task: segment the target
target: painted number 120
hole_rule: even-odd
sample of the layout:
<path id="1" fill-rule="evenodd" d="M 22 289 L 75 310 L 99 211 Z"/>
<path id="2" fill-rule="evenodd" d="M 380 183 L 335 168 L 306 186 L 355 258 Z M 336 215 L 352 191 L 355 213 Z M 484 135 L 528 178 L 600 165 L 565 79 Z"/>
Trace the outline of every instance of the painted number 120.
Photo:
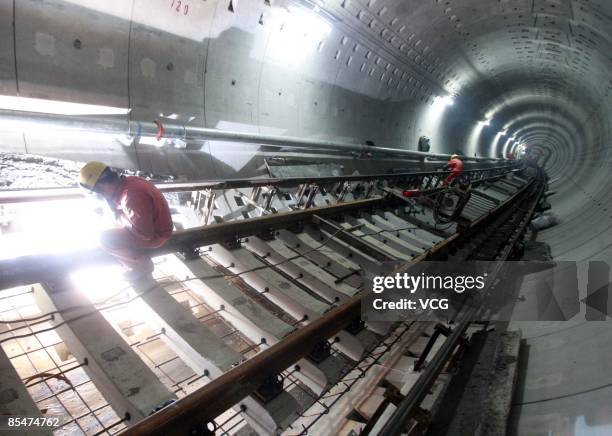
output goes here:
<path id="1" fill-rule="evenodd" d="M 170 8 L 175 10 L 178 14 L 182 11 L 183 15 L 188 15 L 189 9 L 189 5 L 180 0 L 172 0 L 172 2 Z"/>

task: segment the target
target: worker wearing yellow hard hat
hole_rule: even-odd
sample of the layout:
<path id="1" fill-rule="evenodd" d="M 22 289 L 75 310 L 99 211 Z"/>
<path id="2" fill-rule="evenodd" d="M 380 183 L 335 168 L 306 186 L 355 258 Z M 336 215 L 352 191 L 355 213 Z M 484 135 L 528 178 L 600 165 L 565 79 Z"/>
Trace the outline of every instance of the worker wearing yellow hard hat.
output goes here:
<path id="1" fill-rule="evenodd" d="M 79 185 L 85 189 L 99 194 L 105 198 L 115 218 L 118 228 L 104 231 L 101 236 L 101 243 L 103 248 L 118 259 L 123 265 L 131 271 L 133 279 L 153 272 L 153 264 L 148 253 L 151 249 L 161 247 L 170 237 L 174 229 L 169 206 L 163 195 L 154 184 L 140 177 L 122 175 L 104 163 L 93 161 L 82 167 L 79 178 Z"/>
<path id="2" fill-rule="evenodd" d="M 104 173 L 109 167 L 105 164 L 101 162 L 95 161 L 91 161 L 81 168 L 80 172 L 79 181 L 80 186 L 91 191 L 96 191 L 96 185 L 98 181 Z"/>

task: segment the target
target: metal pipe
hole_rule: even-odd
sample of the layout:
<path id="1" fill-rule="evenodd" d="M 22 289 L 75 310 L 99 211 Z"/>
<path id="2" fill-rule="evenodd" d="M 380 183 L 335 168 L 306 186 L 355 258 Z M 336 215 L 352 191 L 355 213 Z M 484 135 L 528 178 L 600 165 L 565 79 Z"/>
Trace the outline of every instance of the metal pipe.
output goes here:
<path id="1" fill-rule="evenodd" d="M 96 118 L 84 116 L 72 116 L 21 111 L 5 110 L 0 110 L 0 130 L 23 131 L 31 128 L 33 124 L 39 127 L 43 127 L 47 130 L 77 132 L 90 132 L 123 135 L 133 138 L 142 137 L 155 137 L 196 141 L 213 140 L 228 142 L 250 143 L 286 147 L 325 150 L 332 151 L 381 154 L 422 159 L 428 158 L 441 159 L 448 159 L 450 155 L 422 152 L 411 150 L 371 146 L 360 144 L 309 139 L 300 137 L 262 134 L 230 131 L 175 124 L 163 123 L 163 135 L 157 122 L 136 121 L 125 118 Z M 464 155 L 463 160 L 478 161 L 493 161 L 502 159 L 468 157 Z"/>
<path id="2" fill-rule="evenodd" d="M 427 175 L 446 175 L 450 172 L 424 172 L 354 175 L 319 177 L 271 178 L 255 178 L 235 179 L 205 180 L 185 182 L 157 183 L 156 187 L 163 192 L 185 192 L 209 189 L 225 189 L 250 188 L 264 186 L 274 186 L 291 187 L 303 184 L 328 184 L 343 181 L 368 181 L 381 179 L 396 180 L 411 177 L 421 177 Z M 77 199 L 85 196 L 82 188 L 61 187 L 59 188 L 44 188 L 32 189 L 0 190 L 0 204 L 9 204 L 60 200 Z M 514 164 L 487 167 L 483 169 L 464 170 L 465 175 L 480 171 L 496 171 L 511 170 Z"/>

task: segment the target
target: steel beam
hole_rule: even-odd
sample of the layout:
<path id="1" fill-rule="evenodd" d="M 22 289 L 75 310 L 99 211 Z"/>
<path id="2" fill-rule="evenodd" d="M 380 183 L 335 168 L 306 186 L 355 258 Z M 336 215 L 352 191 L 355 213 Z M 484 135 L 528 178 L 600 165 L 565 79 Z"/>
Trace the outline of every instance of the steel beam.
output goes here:
<path id="1" fill-rule="evenodd" d="M 314 214 L 321 216 L 337 215 L 365 208 L 376 207 L 383 207 L 389 201 L 379 197 L 370 199 L 354 201 L 335 205 L 281 213 L 232 222 L 208 225 L 175 232 L 172 237 L 164 246 L 151 251 L 152 256 L 189 251 L 199 247 L 231 241 L 263 232 L 289 227 L 297 223 L 309 221 Z M 79 267 L 116 262 L 112 257 L 99 249 L 93 249 L 59 255 L 38 255 L 24 256 L 10 259 L 0 260 L 0 289 L 39 282 L 45 279 Z"/>
<path id="2" fill-rule="evenodd" d="M 188 182 L 159 183 L 155 186 L 163 192 L 186 192 L 206 190 L 217 190 L 264 187 L 296 187 L 303 184 L 328 185 L 341 182 L 366 182 L 376 180 L 400 181 L 410 178 L 431 176 L 436 175 L 443 176 L 450 173 L 446 171 L 440 172 L 422 172 L 352 175 L 328 177 L 265 178 L 226 179 L 218 180 L 196 180 Z M 0 190 L 0 204 L 8 204 L 77 199 L 82 198 L 86 195 L 82 188 L 75 187 L 22 189 L 10 190 Z M 515 165 L 499 165 L 484 169 L 491 172 L 502 171 L 512 172 Z M 482 171 L 479 169 L 464 171 L 467 175 Z"/>

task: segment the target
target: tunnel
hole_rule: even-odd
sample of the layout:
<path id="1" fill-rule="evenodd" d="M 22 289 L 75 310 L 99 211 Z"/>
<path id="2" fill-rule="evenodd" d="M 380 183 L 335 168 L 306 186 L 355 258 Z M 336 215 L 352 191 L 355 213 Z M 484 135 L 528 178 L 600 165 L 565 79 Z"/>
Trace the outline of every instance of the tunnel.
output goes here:
<path id="1" fill-rule="evenodd" d="M 90 257 L 61 252 L 95 240 L 90 230 L 77 231 L 76 219 L 89 221 L 77 206 L 54 207 L 54 201 L 81 199 L 75 178 L 86 161 L 100 161 L 115 169 L 155 181 L 169 199 L 177 236 L 163 256 L 178 252 L 185 256 L 161 265 L 181 275 L 228 274 L 222 288 L 242 274 L 234 299 L 210 291 L 205 302 L 212 315 L 244 297 L 279 316 L 265 321 L 283 337 L 297 325 L 306 330 L 329 313 L 342 317 L 343 287 L 360 275 L 348 264 L 375 271 L 382 260 L 418 260 L 422 251 L 435 260 L 453 260 L 468 247 L 495 239 L 496 220 L 508 211 L 525 211 L 527 218 L 507 216 L 515 231 L 502 239 L 514 241 L 526 252 L 539 246 L 541 261 L 571 267 L 582 308 L 565 320 L 519 320 L 491 323 L 498 331 L 520 332 L 520 348 L 503 414 L 504 429 L 458 427 L 451 413 L 409 412 L 414 433 L 389 427 L 415 391 L 389 390 L 389 382 L 371 381 L 362 410 L 340 400 L 323 419 L 337 424 L 302 434 L 423 434 L 612 435 L 612 328 L 607 318 L 612 244 L 609 173 L 612 167 L 612 2 L 601 0 L 0 0 L 0 237 L 6 237 L 0 260 L 2 290 L 30 285 L 39 311 L 62 311 L 73 303 L 52 299 L 53 286 L 35 277 L 35 270 L 58 271 L 71 262 L 83 265 Z M 421 225 L 421 236 L 399 234 L 407 228 L 387 228 L 389 210 L 374 202 L 363 213 L 383 216 L 365 224 L 349 202 L 374 201 L 373 195 L 405 201 L 416 192 L 437 192 L 447 185 L 434 172 L 443 171 L 452 154 L 462 160 L 482 198 L 467 200 L 470 240 L 437 253 L 448 237 L 461 241 L 462 222 L 439 228 L 411 210 L 399 222 Z M 305 242 L 294 235 L 296 227 L 314 241 L 331 238 L 336 271 L 316 273 L 314 256 L 290 286 L 305 290 L 316 281 L 327 294 L 291 303 L 282 289 L 271 302 L 265 302 L 271 276 L 250 277 L 272 252 L 283 262 Z M 111 430 L 101 418 L 89 427 L 73 416 L 61 434 L 113 434 L 148 416 L 124 398 L 126 390 L 106 381 L 100 391 L 108 403 L 128 404 L 133 420 L 114 410 L 121 425 Z M 277 341 L 254 327 L 242 339 L 248 350 L 240 359 L 214 360 L 216 369 L 204 372 L 212 380 L 240 369 Z M 289 418 L 257 413 L 262 397 L 244 393 L 249 403 L 241 409 L 254 434 L 264 434 L 268 419 L 282 422 L 287 435 Z M 171 331 L 165 297 L 147 297 L 144 310 L 164 332 Z M 463 394 L 479 384 L 450 382 L 437 403 L 461 411 Z M 335 345 L 346 366 L 356 352 L 358 334 L 344 324 Z M 251 318 L 237 309 L 223 317 L 221 336 L 242 335 Z M 34 369 L 21 373 L 9 339 L 0 339 L 7 355 L 2 360 L 8 378 L 12 362 L 31 395 Z M 434 351 L 445 352 L 436 337 L 451 339 L 460 322 L 426 331 Z M 265 235 L 222 224 L 264 218 L 271 222 Z M 195 267 L 195 240 L 210 248 L 212 262 Z M 344 207 L 340 212 L 317 211 L 312 222 L 290 218 L 311 208 Z M 59 334 L 69 355 L 74 342 L 76 359 L 92 350 Z M 150 393 L 172 403 L 174 397 L 154 378 Z M 39 229 L 25 242 L 11 236 L 10 227 Z M 7 296 L 4 320 L 15 317 L 17 292 Z M 542 180 L 533 207 L 522 188 Z M 284 383 L 317 385 L 315 368 L 298 383 L 287 375 Z M 195 353 L 183 355 L 171 347 L 190 368 L 202 364 Z M 47 237 L 52 254 L 26 251 Z M 0 412 L 13 415 L 9 402 L 0 385 Z M 183 404 L 183 397 L 172 406 L 155 408 L 164 418 Z M 205 229 L 207 225 L 231 235 L 233 245 Z M 365 244 L 363 237 L 377 238 L 385 231 L 398 235 Z M 491 191 L 503 171 L 516 174 Z M 396 380 L 409 380 L 413 370 L 403 368 Z M 532 222 L 544 216 L 551 224 L 537 229 Z M 342 260 L 347 244 L 359 253 Z M 256 261 L 234 251 L 246 246 Z M 340 222 L 336 215 L 351 210 L 356 214 Z M 437 359 L 423 357 L 426 372 Z M 18 224 L 10 224 L 21 212 L 28 217 Z M 476 374 L 460 367 L 458 378 Z M 186 339 L 176 335 L 192 348 L 198 339 Z M 294 271 L 275 271 L 286 280 Z M 323 300 L 331 309 L 316 311 Z M 337 284 L 320 285 L 326 276 Z M 483 247 L 477 260 L 488 260 Z M 354 237 L 368 227 L 375 232 Z M 77 305 L 100 304 L 75 299 Z M 272 218 L 287 212 L 285 222 Z M 510 254 L 511 260 L 533 259 Z M 104 257 L 92 253 L 92 263 Z M 318 352 L 328 355 L 329 344 Z"/>

